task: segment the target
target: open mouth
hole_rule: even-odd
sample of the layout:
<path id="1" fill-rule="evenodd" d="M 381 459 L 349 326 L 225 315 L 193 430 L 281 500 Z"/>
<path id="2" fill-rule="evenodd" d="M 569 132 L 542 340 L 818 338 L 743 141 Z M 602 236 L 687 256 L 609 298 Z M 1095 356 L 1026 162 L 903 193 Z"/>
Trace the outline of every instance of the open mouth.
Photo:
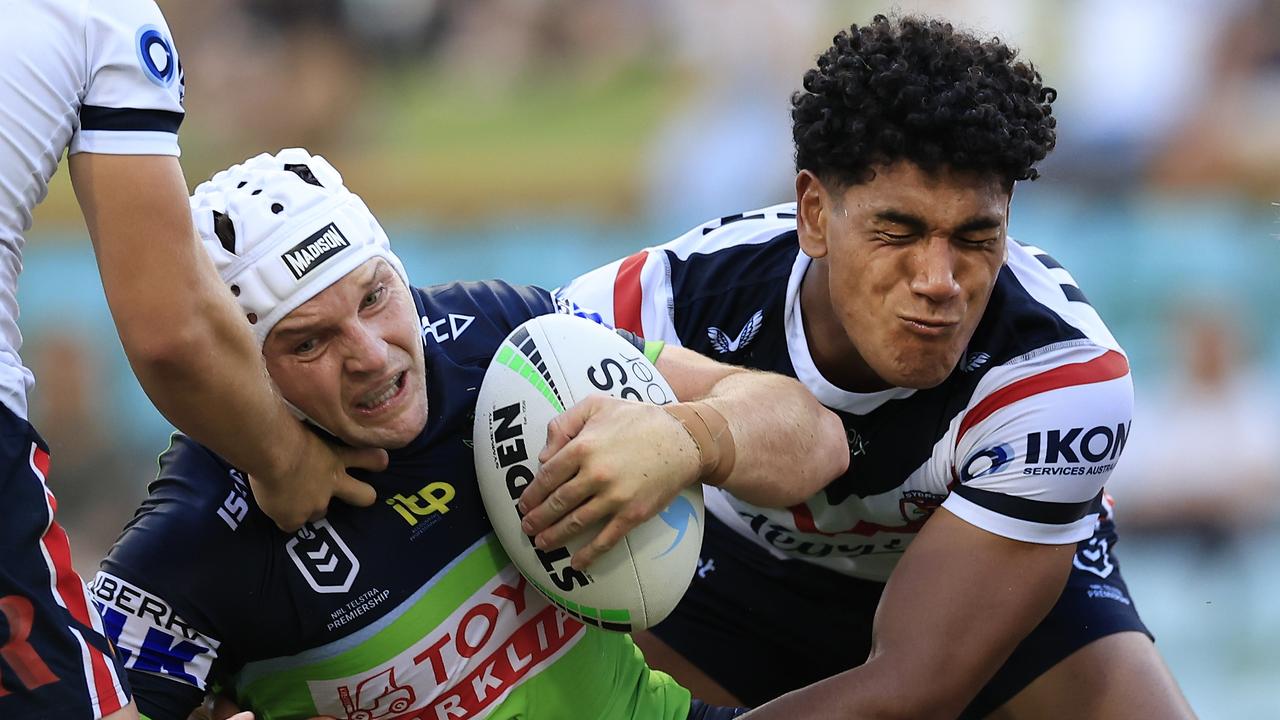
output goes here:
<path id="1" fill-rule="evenodd" d="M 408 371 L 402 371 L 384 385 L 367 393 L 355 404 L 355 408 L 362 413 L 376 413 L 390 406 L 403 392 Z"/>

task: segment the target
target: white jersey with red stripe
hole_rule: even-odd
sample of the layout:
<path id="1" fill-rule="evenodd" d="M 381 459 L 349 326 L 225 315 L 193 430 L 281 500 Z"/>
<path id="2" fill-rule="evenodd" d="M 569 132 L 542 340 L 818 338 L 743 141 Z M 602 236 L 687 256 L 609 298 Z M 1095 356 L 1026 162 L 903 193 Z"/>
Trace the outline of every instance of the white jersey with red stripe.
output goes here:
<path id="1" fill-rule="evenodd" d="M 0 0 L 0 117 L 0 402 L 25 419 L 28 393 L 34 379 L 17 354 L 22 341 L 18 328 L 17 282 L 22 265 L 23 234 L 30 229 L 33 209 L 47 194 L 48 184 L 64 151 L 140 155 L 178 155 L 177 131 L 182 118 L 182 71 L 169 31 L 153 0 L 113 0 L 107 3 L 84 0 Z"/>
<path id="2" fill-rule="evenodd" d="M 850 470 L 804 503 L 784 510 L 758 507 L 717 489 L 707 488 L 707 509 L 731 528 L 780 557 L 804 560 L 852 576 L 883 582 L 934 508 L 942 506 L 971 524 L 1002 536 L 1033 543 L 1064 544 L 1088 539 L 1111 507 L 1102 489 L 1128 438 L 1132 409 L 1132 388 L 1126 356 L 1068 272 L 1042 250 L 1012 242 L 987 308 L 959 365 L 942 385 L 925 390 L 895 388 L 873 393 L 850 393 L 829 382 L 815 367 L 804 332 L 798 291 L 811 259 L 798 249 L 794 205 L 785 204 L 711 221 L 664 245 L 649 248 L 581 276 L 557 291 L 558 299 L 599 311 L 604 321 L 653 339 L 687 347 L 718 360 L 796 377 L 845 423 L 850 451 Z"/>

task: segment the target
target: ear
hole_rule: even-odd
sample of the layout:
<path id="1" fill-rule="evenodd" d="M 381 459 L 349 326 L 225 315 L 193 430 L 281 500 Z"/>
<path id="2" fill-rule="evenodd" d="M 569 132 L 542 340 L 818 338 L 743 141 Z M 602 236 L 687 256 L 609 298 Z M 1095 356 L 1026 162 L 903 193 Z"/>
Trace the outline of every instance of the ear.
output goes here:
<path id="1" fill-rule="evenodd" d="M 802 170 L 797 174 L 795 182 L 797 209 L 797 229 L 799 244 L 803 252 L 813 258 L 823 258 L 827 253 L 827 222 L 833 207 L 832 198 L 818 177 L 809 170 Z"/>

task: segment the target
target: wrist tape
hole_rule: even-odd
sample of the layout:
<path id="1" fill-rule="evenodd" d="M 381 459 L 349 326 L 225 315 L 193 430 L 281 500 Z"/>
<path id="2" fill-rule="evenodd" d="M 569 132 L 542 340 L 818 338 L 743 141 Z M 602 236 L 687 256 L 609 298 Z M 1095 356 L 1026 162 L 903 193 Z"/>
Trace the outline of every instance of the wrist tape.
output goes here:
<path id="1" fill-rule="evenodd" d="M 663 409 L 678 420 L 693 440 L 698 449 L 700 460 L 699 480 L 708 485 L 719 486 L 729 477 L 735 465 L 736 453 L 734 438 L 723 415 L 713 407 L 701 402 L 662 404 Z"/>

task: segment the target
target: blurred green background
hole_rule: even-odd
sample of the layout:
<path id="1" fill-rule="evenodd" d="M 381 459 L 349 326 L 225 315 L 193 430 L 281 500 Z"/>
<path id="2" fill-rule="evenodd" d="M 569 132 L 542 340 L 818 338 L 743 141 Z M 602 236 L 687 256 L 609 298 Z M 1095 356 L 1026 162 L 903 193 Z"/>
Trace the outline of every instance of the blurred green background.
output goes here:
<path id="1" fill-rule="evenodd" d="M 1119 503 L 1120 560 L 1138 604 L 1195 708 L 1205 718 L 1280 718 L 1274 680 L 1280 676 L 1280 581 L 1275 570 L 1280 552 L 1280 316 L 1280 210 L 1280 3 L 1275 0 L 1001 0 L 899 3 L 763 0 L 161 0 L 186 70 L 188 115 L 181 137 L 189 185 L 256 153 L 301 145 L 330 159 L 385 224 L 416 283 L 492 277 L 551 286 L 643 246 L 663 242 L 702 220 L 790 199 L 792 178 L 788 97 L 837 29 L 895 8 L 935 14 L 1015 43 L 1058 91 L 1059 149 L 1042 167 L 1043 177 L 1015 192 L 1012 235 L 1051 252 L 1072 272 L 1130 355 L 1139 399 L 1130 448 L 1108 487 Z M 73 194 L 60 172 L 30 234 L 21 289 L 24 358 L 37 374 L 32 416 L 53 447 L 52 485 L 73 541 L 77 566 L 87 577 L 141 498 L 169 430 L 134 382 L 113 333 Z"/>

